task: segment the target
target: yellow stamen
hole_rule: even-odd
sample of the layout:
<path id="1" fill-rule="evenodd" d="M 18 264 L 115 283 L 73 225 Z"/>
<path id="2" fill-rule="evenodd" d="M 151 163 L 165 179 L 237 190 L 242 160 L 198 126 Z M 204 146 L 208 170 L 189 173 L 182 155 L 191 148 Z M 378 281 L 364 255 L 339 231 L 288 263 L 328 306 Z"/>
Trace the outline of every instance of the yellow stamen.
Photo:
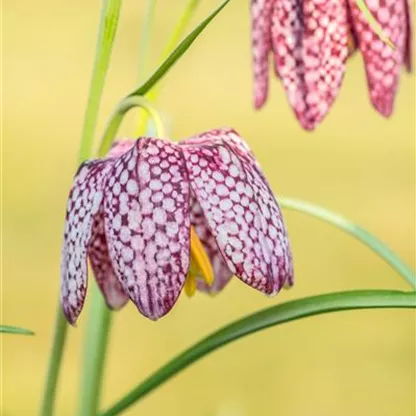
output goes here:
<path id="1" fill-rule="evenodd" d="M 196 276 L 190 273 L 189 273 L 186 278 L 184 288 L 185 292 L 188 297 L 192 297 L 195 294 L 197 286 L 196 281 Z"/>
<path id="2" fill-rule="evenodd" d="M 196 290 L 197 282 L 198 277 L 202 278 L 210 287 L 214 280 L 214 275 L 210 261 L 200 240 L 194 228 L 191 226 L 190 237 L 190 266 L 188 275 L 184 286 L 185 292 L 190 297 L 194 295 Z"/>

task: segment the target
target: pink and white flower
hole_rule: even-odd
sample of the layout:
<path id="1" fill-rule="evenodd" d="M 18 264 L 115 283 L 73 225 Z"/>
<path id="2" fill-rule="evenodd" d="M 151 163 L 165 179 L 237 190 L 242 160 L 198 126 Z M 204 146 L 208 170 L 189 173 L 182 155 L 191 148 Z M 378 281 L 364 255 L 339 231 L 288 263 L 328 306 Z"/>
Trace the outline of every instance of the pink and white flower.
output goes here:
<path id="1" fill-rule="evenodd" d="M 276 75 L 282 80 L 289 102 L 302 126 L 309 130 L 314 129 L 326 116 L 339 92 L 346 67 L 346 61 L 351 51 L 358 48 L 363 56 L 371 101 L 378 112 L 387 117 L 392 114 L 396 90 L 402 64 L 411 72 L 412 66 L 411 47 L 412 33 L 409 0 L 364 0 L 367 6 L 374 16 L 384 33 L 395 44 L 394 48 L 382 41 L 372 28 L 358 6 L 356 0 L 251 0 L 253 65 L 254 75 L 254 106 L 260 109 L 265 103 L 268 93 L 268 62 L 269 52 L 273 55 Z"/>
<path id="2" fill-rule="evenodd" d="M 61 299 L 64 312 L 69 322 L 74 324 L 82 309 L 87 289 L 87 256 L 90 262 L 98 284 L 110 308 L 121 308 L 130 298 L 142 314 L 151 319 L 158 319 L 167 313 L 174 305 L 183 287 L 191 294 L 197 285 L 200 290 L 219 291 L 234 274 L 248 285 L 267 294 L 275 294 L 285 285 L 293 285 L 293 269 L 290 245 L 280 209 L 256 160 L 244 141 L 232 130 L 220 128 L 177 143 L 146 137 L 116 144 L 106 159 L 84 162 L 75 176 L 68 200 L 61 268 Z"/>

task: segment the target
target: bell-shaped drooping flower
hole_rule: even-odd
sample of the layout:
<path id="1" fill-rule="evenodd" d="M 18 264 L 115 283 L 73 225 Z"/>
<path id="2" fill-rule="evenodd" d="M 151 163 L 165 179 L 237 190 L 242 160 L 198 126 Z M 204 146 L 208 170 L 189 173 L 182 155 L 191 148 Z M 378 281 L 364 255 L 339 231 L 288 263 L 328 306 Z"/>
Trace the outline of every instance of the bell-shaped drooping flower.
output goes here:
<path id="1" fill-rule="evenodd" d="M 253 65 L 254 75 L 254 104 L 256 108 L 262 107 L 266 100 L 268 92 L 268 60 L 269 52 L 273 53 L 275 72 L 282 81 L 289 102 L 302 126 L 309 130 L 314 129 L 325 117 L 337 96 L 342 83 L 347 59 L 351 51 L 358 48 L 362 52 L 368 83 L 368 87 L 371 101 L 378 112 L 387 117 L 392 113 L 401 68 L 403 64 L 411 71 L 411 20 L 408 0 L 364 0 L 367 6 L 379 24 L 385 36 L 390 39 L 394 47 L 380 39 L 357 4 L 357 0 L 251 0 Z"/>
<path id="2" fill-rule="evenodd" d="M 142 314 L 152 319 L 160 318 L 172 308 L 183 287 L 190 296 L 197 288 L 214 292 L 222 289 L 233 274 L 250 286 L 268 294 L 275 294 L 285 285 L 293 285 L 293 269 L 291 251 L 281 212 L 268 184 L 254 156 L 235 131 L 220 128 L 177 143 L 148 137 L 116 144 L 106 159 L 84 162 L 75 176 L 68 203 L 62 259 L 61 284 L 61 299 L 65 315 L 70 323 L 75 322 L 83 306 L 87 285 L 87 256 L 90 262 L 98 284 L 110 308 L 119 309 L 130 298 Z"/>

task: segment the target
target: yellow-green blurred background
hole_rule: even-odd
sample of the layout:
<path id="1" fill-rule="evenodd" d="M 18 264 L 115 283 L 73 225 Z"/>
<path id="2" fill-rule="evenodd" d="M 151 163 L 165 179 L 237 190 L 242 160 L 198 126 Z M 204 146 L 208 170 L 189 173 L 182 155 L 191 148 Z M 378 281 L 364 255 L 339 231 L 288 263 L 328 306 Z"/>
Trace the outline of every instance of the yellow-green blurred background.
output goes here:
<path id="1" fill-rule="evenodd" d="M 36 337 L 2 336 L 2 416 L 35 415 L 40 402 L 59 292 L 59 266 L 65 204 L 74 171 L 92 66 L 101 1 L 3 0 L 2 129 L 2 323 L 30 328 L 36 332 Z M 303 132 L 293 116 L 279 82 L 273 79 L 267 107 L 258 113 L 252 107 L 248 1 L 234 1 L 219 15 L 165 79 L 158 106 L 169 119 L 173 138 L 185 137 L 218 126 L 231 125 L 248 140 L 277 194 L 305 199 L 346 215 L 388 243 L 414 269 L 415 263 L 415 77 L 403 74 L 393 117 L 388 122 L 375 113 L 369 102 L 360 55 L 348 62 L 348 71 L 339 97 L 331 113 L 314 134 Z M 129 415 L 201 415 L 205 416 L 338 415 L 415 416 L 415 311 L 376 310 L 340 313 L 307 319 L 258 333 L 210 355 L 164 385 L 124 414 Z M 297 213 L 285 211 L 295 257 L 296 287 L 269 299 L 236 280 L 214 299 L 199 294 L 190 300 L 183 295 L 170 315 L 155 323 L 140 316 L 132 305 L 116 314 L 112 328 L 103 398 L 105 407 L 175 354 L 217 328 L 244 315 L 287 300 L 330 291 L 365 288 L 409 288 L 392 269 L 360 243 L 321 222 Z M 138 51 L 145 1 L 125 1 L 100 115 L 98 134 L 102 130 L 117 100 L 134 86 L 138 69 Z M 77 329 L 70 329 L 57 402 L 57 416 L 73 415 L 76 408 L 84 332 L 89 305 L 88 301 Z M 152 46 L 153 66 L 186 0 L 158 1 Z M 216 0 L 203 0 L 191 24 L 196 25 L 217 4 Z M 129 114 L 121 133 L 132 136 L 137 114 Z"/>

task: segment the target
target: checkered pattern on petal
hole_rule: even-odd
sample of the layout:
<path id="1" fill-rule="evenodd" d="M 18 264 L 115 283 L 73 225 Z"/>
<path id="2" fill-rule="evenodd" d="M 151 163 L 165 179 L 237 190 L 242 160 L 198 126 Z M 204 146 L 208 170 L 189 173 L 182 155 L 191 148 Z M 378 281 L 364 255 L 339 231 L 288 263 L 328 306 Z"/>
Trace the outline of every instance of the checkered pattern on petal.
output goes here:
<path id="1" fill-rule="evenodd" d="M 210 260 L 214 275 L 214 281 L 210 286 L 200 277 L 197 282 L 197 286 L 199 290 L 211 293 L 216 293 L 223 289 L 234 274 L 229 269 L 222 255 L 215 239 L 210 229 L 201 207 L 193 194 L 191 197 L 191 224 L 194 228 Z"/>
<path id="2" fill-rule="evenodd" d="M 346 0 L 311 0 L 302 2 L 297 0 L 280 0 L 274 1 L 272 21 L 272 38 L 275 61 L 275 65 L 281 78 L 290 103 L 297 117 L 304 128 L 310 130 L 315 128 L 328 112 L 338 94 L 345 70 L 345 64 L 348 54 L 348 30 Z"/>
<path id="3" fill-rule="evenodd" d="M 143 314 L 152 319 L 156 319 L 164 315 L 173 307 L 182 288 L 189 268 L 190 223 L 189 206 L 189 182 L 182 154 L 177 145 L 166 141 L 149 138 L 141 138 L 133 148 L 117 160 L 106 184 L 104 209 L 106 234 L 113 265 L 125 291 Z"/>
<path id="4" fill-rule="evenodd" d="M 381 40 L 368 23 L 366 18 L 357 5 L 355 0 L 349 0 L 352 17 L 352 22 L 359 49 L 363 55 L 371 101 L 378 112 L 387 117 L 392 114 L 395 96 L 398 84 L 401 67 L 404 63 L 411 69 L 411 27 L 409 6 L 406 0 L 366 0 L 366 5 L 380 25 L 384 33 L 394 43 L 395 49 Z"/>
<path id="5" fill-rule="evenodd" d="M 124 291 L 115 273 L 110 259 L 104 225 L 104 217 L 103 206 L 101 206 L 99 212 L 95 215 L 92 234 L 88 250 L 88 255 L 92 269 L 98 285 L 102 293 L 109 308 L 114 309 L 120 309 L 127 302 L 129 298 Z"/>
<path id="6" fill-rule="evenodd" d="M 98 161 L 88 161 L 81 165 L 74 179 L 67 205 L 64 239 L 61 262 L 61 301 L 64 313 L 70 323 L 74 324 L 83 306 L 87 285 L 87 251 L 91 237 L 94 217 L 98 211 L 103 198 L 103 185 L 107 174 L 112 164 L 112 160 Z"/>
<path id="7" fill-rule="evenodd" d="M 235 133 L 230 137 L 224 134 L 225 130 L 213 130 L 181 143 L 184 151 L 192 189 L 201 207 L 206 220 L 230 271 L 252 287 L 268 294 L 276 293 L 293 274 L 290 249 L 280 210 L 263 176 L 259 174 L 257 165 L 252 163 L 253 157 L 249 151 L 242 155 L 239 153 L 248 148 Z"/>

